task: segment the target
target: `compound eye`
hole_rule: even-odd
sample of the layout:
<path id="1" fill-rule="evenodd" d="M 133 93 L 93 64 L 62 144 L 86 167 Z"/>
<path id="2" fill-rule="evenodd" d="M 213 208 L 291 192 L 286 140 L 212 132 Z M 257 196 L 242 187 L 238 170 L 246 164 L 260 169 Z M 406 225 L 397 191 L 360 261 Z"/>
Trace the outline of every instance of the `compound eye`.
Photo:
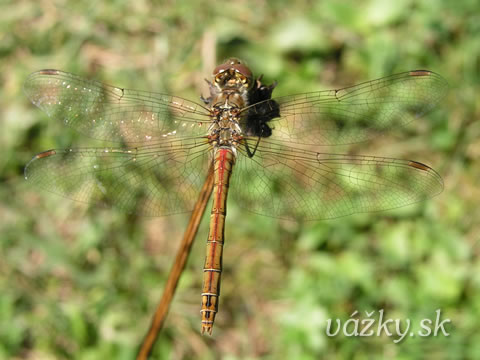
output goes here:
<path id="1" fill-rule="evenodd" d="M 251 71 L 246 65 L 242 64 L 238 64 L 233 66 L 234 70 L 249 79 L 252 78 L 252 73 Z"/>
<path id="2" fill-rule="evenodd" d="M 217 66 L 213 71 L 213 76 L 217 76 L 217 75 L 226 71 L 230 69 L 232 69 L 241 74 L 248 77 L 251 77 L 251 72 L 239 59 L 233 58 L 228 58 L 224 63 Z"/>
<path id="3" fill-rule="evenodd" d="M 213 76 L 216 76 L 224 72 L 230 68 L 231 66 L 230 64 L 226 63 L 220 65 L 216 67 L 215 67 L 212 73 Z"/>

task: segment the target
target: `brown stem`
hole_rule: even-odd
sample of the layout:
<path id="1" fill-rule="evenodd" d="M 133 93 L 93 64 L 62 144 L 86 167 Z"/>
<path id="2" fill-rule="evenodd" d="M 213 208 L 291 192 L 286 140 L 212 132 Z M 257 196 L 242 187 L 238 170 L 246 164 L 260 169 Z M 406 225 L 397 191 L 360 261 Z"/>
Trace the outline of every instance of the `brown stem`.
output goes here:
<path id="1" fill-rule="evenodd" d="M 162 327 L 180 277 L 184 269 L 193 241 L 198 230 L 199 225 L 207 204 L 212 192 L 214 176 L 213 166 L 210 166 L 207 177 L 203 186 L 188 225 L 174 263 L 170 272 L 162 297 L 153 317 L 150 328 L 145 337 L 138 352 L 136 360 L 147 360 L 151 352 L 160 331 Z"/>

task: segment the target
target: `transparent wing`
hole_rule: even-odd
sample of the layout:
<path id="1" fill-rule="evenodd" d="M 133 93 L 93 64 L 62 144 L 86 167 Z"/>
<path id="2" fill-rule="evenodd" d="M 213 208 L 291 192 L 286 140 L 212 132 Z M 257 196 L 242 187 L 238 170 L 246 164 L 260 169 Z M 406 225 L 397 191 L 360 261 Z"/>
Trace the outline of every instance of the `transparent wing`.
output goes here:
<path id="1" fill-rule="evenodd" d="M 209 114 L 207 109 L 196 103 L 177 97 L 144 91 L 124 89 L 108 85 L 92 80 L 88 80 L 78 76 L 57 70 L 41 70 L 30 75 L 24 85 L 24 91 L 31 102 L 47 113 L 51 118 L 60 119 L 67 125 L 88 136 L 97 139 L 111 141 L 120 141 L 128 144 L 160 141 L 173 136 L 178 137 L 188 137 L 206 135 L 209 123 Z"/>
<path id="2" fill-rule="evenodd" d="M 259 144 L 255 156 L 250 159 L 241 145 L 238 149 L 240 154 L 237 158 L 232 177 L 231 196 L 236 199 L 239 205 L 253 212 L 273 217 L 292 219 L 302 218 L 307 220 L 335 218 L 356 213 L 380 211 L 405 206 L 436 195 L 443 190 L 442 178 L 432 169 L 426 165 L 413 161 L 371 156 L 332 154 L 297 149 L 262 140 Z"/>
<path id="3" fill-rule="evenodd" d="M 269 140 L 312 145 L 326 145 L 349 144 L 365 141 L 386 131 L 404 126 L 429 111 L 446 95 L 448 88 L 446 80 L 436 73 L 426 70 L 417 70 L 397 74 L 337 90 L 331 90 L 287 96 L 261 102 L 246 108 L 251 117 L 258 115 L 262 120 L 279 113 L 280 116 L 266 123 L 273 129 Z"/>
<path id="4" fill-rule="evenodd" d="M 196 139 L 166 141 L 146 146 L 126 148 L 94 148 L 55 150 L 46 151 L 35 156 L 25 167 L 25 179 L 49 191 L 78 201 L 92 203 L 102 203 L 115 206 L 128 212 L 149 216 L 168 215 L 192 210 L 207 172 L 209 154 L 207 140 L 202 138 Z"/>

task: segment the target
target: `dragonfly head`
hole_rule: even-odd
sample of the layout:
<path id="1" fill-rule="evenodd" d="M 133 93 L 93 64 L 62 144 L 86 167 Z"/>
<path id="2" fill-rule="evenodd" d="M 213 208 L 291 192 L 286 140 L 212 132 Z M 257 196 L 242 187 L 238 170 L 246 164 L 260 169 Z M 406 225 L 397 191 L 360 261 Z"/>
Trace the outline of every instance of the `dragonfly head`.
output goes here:
<path id="1" fill-rule="evenodd" d="M 252 79 L 253 79 L 251 70 L 244 64 L 239 60 L 235 58 L 230 58 L 224 63 L 218 66 L 213 70 L 214 84 L 219 90 L 228 89 L 248 90 L 253 83 Z"/>

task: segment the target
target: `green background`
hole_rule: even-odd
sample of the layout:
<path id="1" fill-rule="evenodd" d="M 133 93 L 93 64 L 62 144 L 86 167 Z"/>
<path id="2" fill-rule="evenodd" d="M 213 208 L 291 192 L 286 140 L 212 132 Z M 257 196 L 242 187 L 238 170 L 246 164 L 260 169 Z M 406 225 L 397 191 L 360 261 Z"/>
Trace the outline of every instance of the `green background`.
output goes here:
<path id="1" fill-rule="evenodd" d="M 445 189 L 441 195 L 423 203 L 388 212 L 357 215 L 336 220 L 301 224 L 276 220 L 243 212 L 233 201 L 229 203 L 220 307 L 212 337 L 200 335 L 199 309 L 207 224 L 204 220 L 154 354 L 156 359 L 469 359 L 480 358 L 480 186 L 479 173 L 480 139 L 480 4 L 476 1 L 366 1 L 164 1 L 110 1 L 92 2 L 56 1 L 2 1 L 0 9 L 0 251 L 0 359 L 131 359 L 146 330 L 161 293 L 188 216 L 182 215 L 151 219 L 128 216 L 116 210 L 88 207 L 28 186 L 23 180 L 23 166 L 34 154 L 47 149 L 82 145 L 82 137 L 51 119 L 27 101 L 21 86 L 28 73 L 44 68 L 57 68 L 123 87 L 170 93 L 194 100 L 206 89 L 203 81 L 215 63 L 233 55 L 245 60 L 256 74 L 264 73 L 266 82 L 279 81 L 275 95 L 340 87 L 406 70 L 427 68 L 443 75 L 451 85 L 450 93 L 435 111 L 393 136 L 362 144 L 362 153 L 418 160 L 434 167 L 444 177 Z M 437 309 L 452 322 L 445 326 L 450 336 L 407 337 L 399 344 L 393 342 L 398 336 L 327 337 L 327 319 L 346 321 L 356 311 L 360 320 L 373 310 L 375 320 L 382 308 L 387 318 L 412 321 L 412 330 L 418 331 L 421 319 L 435 319 Z"/>

